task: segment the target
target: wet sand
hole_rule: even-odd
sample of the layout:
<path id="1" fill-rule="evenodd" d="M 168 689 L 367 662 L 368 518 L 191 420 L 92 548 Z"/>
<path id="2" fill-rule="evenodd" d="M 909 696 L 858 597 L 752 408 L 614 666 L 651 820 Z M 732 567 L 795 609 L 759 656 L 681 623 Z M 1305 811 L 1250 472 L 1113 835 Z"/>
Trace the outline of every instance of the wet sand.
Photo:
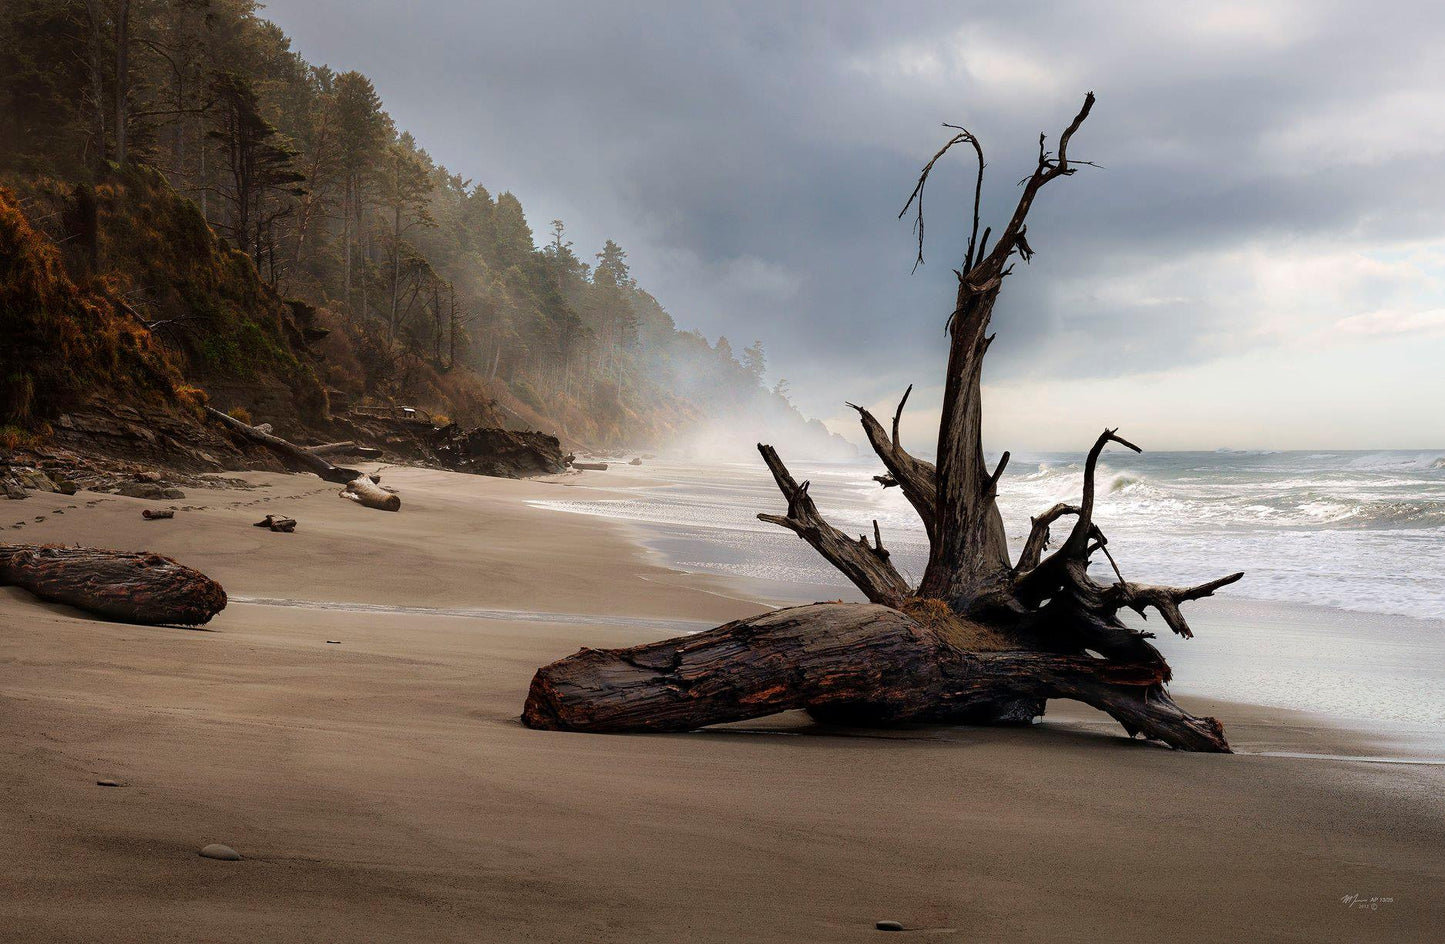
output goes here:
<path id="1" fill-rule="evenodd" d="M 1115 725 L 1087 709 L 1052 708 L 1047 722 L 1028 730 L 922 728 L 882 733 L 819 729 L 796 713 L 692 735 L 603 737 L 526 731 L 516 720 L 533 670 L 584 645 L 626 645 L 760 611 L 734 584 L 662 569 L 615 523 L 528 507 L 564 486 L 392 469 L 383 478 L 403 491 L 403 512 L 392 516 L 345 503 L 315 477 L 253 475 L 258 491 L 190 491 L 173 521 L 142 522 L 139 510 L 159 503 L 84 494 L 0 503 L 25 529 L 4 531 L 9 540 L 81 542 L 165 552 L 221 580 L 235 601 L 204 632 L 103 623 L 0 587 L 0 941 L 856 941 L 877 939 L 876 920 L 900 920 L 914 936 L 951 940 L 1418 941 L 1445 922 L 1445 766 L 1269 756 L 1195 757 L 1124 739 Z M 1390 746 L 1300 713 L 1184 698 L 1193 709 L 1221 716 L 1240 751 L 1374 756 Z M 300 519 L 292 536 L 249 527 L 269 511 Z M 196 856 L 208 842 L 228 843 L 247 858 L 236 864 Z M 507 611 L 544 611 L 556 621 L 512 618 Z"/>

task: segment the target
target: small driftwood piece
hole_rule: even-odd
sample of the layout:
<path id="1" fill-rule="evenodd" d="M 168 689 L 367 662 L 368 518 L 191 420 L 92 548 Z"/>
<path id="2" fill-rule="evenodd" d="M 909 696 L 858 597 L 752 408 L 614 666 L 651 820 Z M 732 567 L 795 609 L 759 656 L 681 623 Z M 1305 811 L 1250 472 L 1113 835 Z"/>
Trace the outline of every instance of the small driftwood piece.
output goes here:
<path id="1" fill-rule="evenodd" d="M 170 624 L 203 625 L 227 605 L 226 593 L 219 583 L 199 572 L 161 555 L 144 552 L 128 552 L 90 548 L 31 545 L 0 545 L 0 583 L 18 586 L 45 600 L 66 604 L 107 618 L 149 625 Z"/>
<path id="2" fill-rule="evenodd" d="M 607 471 L 608 467 L 607 463 L 584 462 L 572 461 L 572 468 L 579 470 Z"/>
<path id="3" fill-rule="evenodd" d="M 263 520 L 255 523 L 255 527 L 267 528 L 273 532 L 293 533 L 297 524 L 296 519 L 280 515 L 268 514 Z"/>
<path id="4" fill-rule="evenodd" d="M 270 449 L 288 460 L 294 465 L 319 476 L 323 480 L 347 486 L 340 494 L 365 506 L 379 510 L 399 511 L 401 503 L 400 496 L 382 489 L 368 476 L 359 470 L 335 466 L 313 452 L 295 445 L 285 440 L 246 424 L 229 415 L 208 407 L 208 415 L 247 440 Z"/>
<path id="5" fill-rule="evenodd" d="M 174 510 L 158 510 L 144 509 L 141 516 L 146 520 L 161 520 L 174 518 Z"/>
<path id="6" fill-rule="evenodd" d="M 345 489 L 341 492 L 342 497 L 355 501 L 367 507 L 387 511 L 399 511 L 401 504 L 400 496 L 388 491 L 380 486 L 372 477 L 361 475 L 347 484 Z"/>

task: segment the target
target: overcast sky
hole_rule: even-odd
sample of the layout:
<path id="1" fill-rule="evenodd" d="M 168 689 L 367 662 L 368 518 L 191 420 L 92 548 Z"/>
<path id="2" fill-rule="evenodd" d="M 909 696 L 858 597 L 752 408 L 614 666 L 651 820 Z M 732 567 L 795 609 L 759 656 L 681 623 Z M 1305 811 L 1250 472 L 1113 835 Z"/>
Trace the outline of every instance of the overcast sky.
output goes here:
<path id="1" fill-rule="evenodd" d="M 1271 1 L 1171 5 L 1154 2 L 492 3 L 469 0 L 273 0 L 265 8 L 309 61 L 369 74 L 396 121 L 451 170 L 519 196 L 537 233 L 559 216 L 585 259 L 610 237 L 629 251 L 634 273 L 683 327 L 767 346 L 771 376 L 788 378 L 801 408 L 851 436 L 857 427 L 844 399 L 890 408 L 907 383 L 917 383 L 905 431 L 918 448 L 935 436 L 945 337 L 973 172 L 961 154 L 929 183 L 926 264 L 912 275 L 913 233 L 897 216 L 922 164 L 947 137 L 940 121 L 964 123 L 982 138 L 990 166 L 984 220 L 1002 223 L 1032 162 L 1040 130 L 1057 136 L 1091 88 L 1099 101 L 1070 153 L 1104 166 L 1049 185 L 1030 216 L 1033 265 L 1018 265 L 999 303 L 985 384 L 990 448 L 1081 449 L 1106 423 L 1151 448 L 1445 447 L 1445 5 Z"/>

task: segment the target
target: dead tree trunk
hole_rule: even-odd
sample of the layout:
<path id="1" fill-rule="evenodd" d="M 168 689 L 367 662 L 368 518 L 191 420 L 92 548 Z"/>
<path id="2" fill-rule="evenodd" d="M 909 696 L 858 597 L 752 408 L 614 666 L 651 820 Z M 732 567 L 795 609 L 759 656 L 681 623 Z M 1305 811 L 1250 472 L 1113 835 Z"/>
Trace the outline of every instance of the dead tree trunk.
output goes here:
<path id="1" fill-rule="evenodd" d="M 876 521 L 871 545 L 866 534 L 854 540 L 823 520 L 804 482 L 799 485 L 770 445 L 758 447 L 788 505 L 787 514 L 757 516 L 794 531 L 855 584 L 872 604 L 824 604 L 783 610 L 692 636 L 621 650 L 586 650 L 538 671 L 522 717 L 529 727 L 583 731 L 678 731 L 803 707 L 823 721 L 863 724 L 1025 721 L 1042 714 L 1048 698 L 1076 699 L 1107 712 L 1129 732 L 1184 750 L 1228 752 L 1220 723 L 1186 714 L 1167 695 L 1171 669 L 1146 632 L 1127 627 L 1117 616 L 1126 607 L 1143 616 L 1152 608 L 1181 638 L 1193 635 L 1179 608 L 1243 577 L 1239 573 L 1185 589 L 1126 582 L 1094 517 L 1097 460 L 1110 442 L 1139 451 L 1111 428 L 1103 432 L 1087 455 L 1080 504 L 1054 506 L 1037 517 L 1016 561 L 1011 560 L 996 496 L 1009 453 L 990 469 L 984 461 L 980 385 L 993 308 L 1015 257 L 1031 259 L 1025 218 L 1042 186 L 1089 162 L 1070 161 L 1067 149 L 1095 103 L 1091 92 L 1050 153 L 1041 134 L 1036 167 L 1024 181 L 1018 203 L 990 251 L 990 228 L 978 233 L 984 161 L 981 143 L 963 127 L 927 162 L 900 218 L 917 203 L 918 260 L 923 261 L 923 192 L 934 165 L 955 145 L 968 144 L 977 158 L 972 225 L 947 326 L 949 355 L 935 465 L 907 454 L 898 433 L 906 392 L 888 433 L 867 409 L 854 406 L 886 473 L 875 477 L 884 487 L 898 486 L 921 518 L 930 543 L 929 561 L 919 586 L 913 590 L 890 563 Z M 1100 552 L 1106 557 L 1118 581 L 1101 585 L 1088 574 L 1090 559 Z M 1051 527 L 1064 517 L 1074 519 L 1067 538 L 1047 555 Z"/>
<path id="2" fill-rule="evenodd" d="M 248 441 L 267 447 L 289 461 L 292 465 L 313 473 L 327 481 L 345 485 L 342 496 L 354 500 L 367 507 L 389 511 L 399 511 L 401 503 L 400 496 L 381 489 L 364 473 L 358 470 L 334 466 L 319 455 L 245 423 L 225 413 L 206 407 L 207 414 Z"/>
<path id="3" fill-rule="evenodd" d="M 143 624 L 203 625 L 227 605 L 225 590 L 214 580 L 167 557 L 149 553 L 125 552 L 90 548 L 25 545 L 0 546 L 0 583 L 18 586 L 45 600 L 65 604 L 112 619 Z"/>
<path id="4" fill-rule="evenodd" d="M 997 720 L 1000 697 L 1010 703 L 1058 697 L 1076 698 L 1113 715 L 1128 728 L 1192 750 L 1211 751 L 1224 747 L 1221 729 L 1213 719 L 1191 719 L 1164 693 L 1159 669 L 1047 651 L 1004 648 L 1006 641 L 984 626 L 957 620 L 930 625 L 904 612 L 873 604 L 817 604 L 776 611 L 696 635 L 619 650 L 586 650 L 539 670 L 524 708 L 523 722 L 534 728 L 590 732 L 685 731 L 712 724 L 746 720 L 793 709 L 806 709 L 820 720 L 843 724 L 960 723 Z"/>

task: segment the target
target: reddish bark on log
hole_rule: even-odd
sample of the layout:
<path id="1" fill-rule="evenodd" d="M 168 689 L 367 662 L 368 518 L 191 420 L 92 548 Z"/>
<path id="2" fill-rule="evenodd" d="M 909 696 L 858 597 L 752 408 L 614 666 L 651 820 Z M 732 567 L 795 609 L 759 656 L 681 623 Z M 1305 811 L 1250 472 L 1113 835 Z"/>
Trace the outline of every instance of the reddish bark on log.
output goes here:
<path id="1" fill-rule="evenodd" d="M 203 625 L 227 605 L 227 597 L 220 583 L 165 556 L 143 552 L 127 552 L 92 548 L 27 545 L 0 545 L 0 584 L 16 585 L 47 601 L 62 603 L 115 620 L 144 624 Z"/>

